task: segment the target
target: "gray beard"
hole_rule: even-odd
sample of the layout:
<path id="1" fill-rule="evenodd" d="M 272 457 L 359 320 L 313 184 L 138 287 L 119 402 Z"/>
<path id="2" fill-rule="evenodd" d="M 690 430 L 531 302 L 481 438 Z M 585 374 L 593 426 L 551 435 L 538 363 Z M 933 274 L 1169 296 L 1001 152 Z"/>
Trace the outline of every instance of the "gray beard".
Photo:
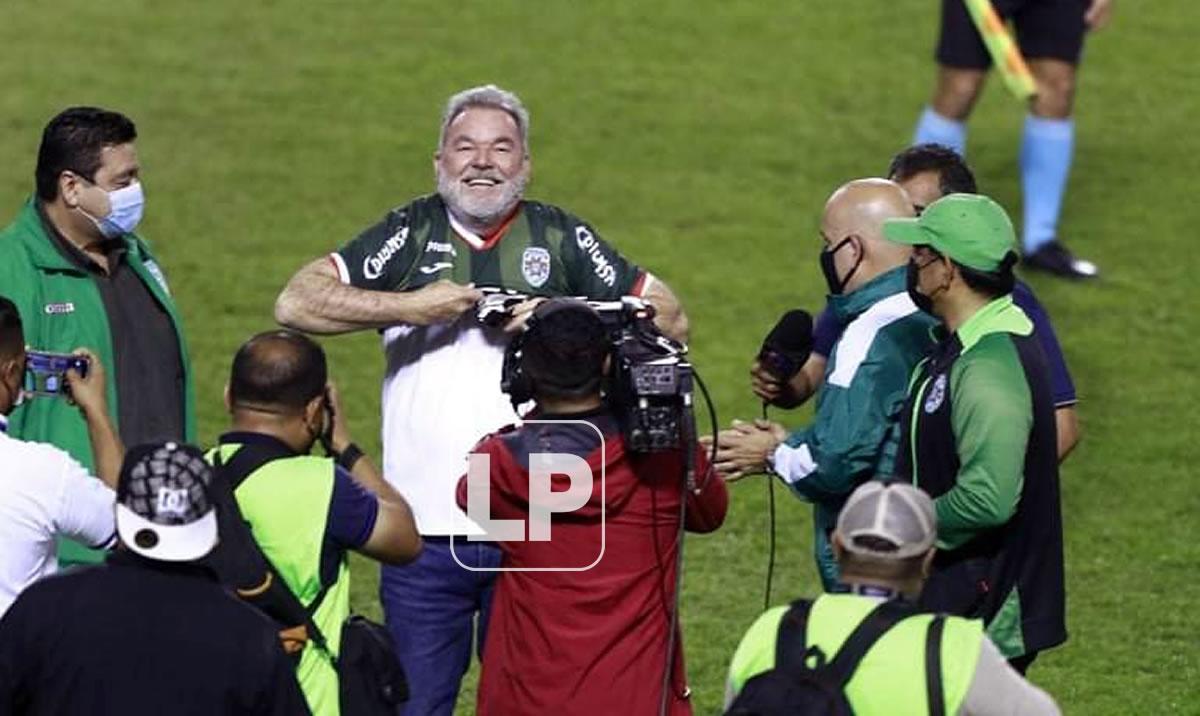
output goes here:
<path id="1" fill-rule="evenodd" d="M 472 229 L 484 229 L 491 228 L 504 219 L 522 199 L 528 178 L 528 171 L 523 171 L 517 176 L 503 184 L 501 193 L 496 199 L 479 199 L 469 195 L 467 188 L 458 180 L 447 177 L 439 168 L 437 172 L 437 190 L 454 217 Z"/>

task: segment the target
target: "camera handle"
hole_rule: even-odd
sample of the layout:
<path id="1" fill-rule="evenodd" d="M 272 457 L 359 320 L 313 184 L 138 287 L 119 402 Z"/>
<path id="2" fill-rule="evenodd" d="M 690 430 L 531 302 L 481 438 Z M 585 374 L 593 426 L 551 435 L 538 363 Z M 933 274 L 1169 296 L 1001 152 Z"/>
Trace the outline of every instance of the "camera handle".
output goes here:
<path id="1" fill-rule="evenodd" d="M 697 432 L 694 408 L 694 396 L 693 373 L 689 364 L 680 365 L 680 393 L 683 402 L 682 419 L 680 429 L 680 443 L 684 451 L 685 477 L 685 485 L 689 494 L 697 490 L 695 453 L 697 442 Z"/>

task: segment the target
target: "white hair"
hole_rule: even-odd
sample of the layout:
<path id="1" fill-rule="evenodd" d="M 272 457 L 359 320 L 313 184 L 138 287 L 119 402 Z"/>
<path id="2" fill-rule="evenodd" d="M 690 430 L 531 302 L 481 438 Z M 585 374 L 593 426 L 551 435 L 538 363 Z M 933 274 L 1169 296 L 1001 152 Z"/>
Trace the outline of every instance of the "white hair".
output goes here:
<path id="1" fill-rule="evenodd" d="M 492 84 L 488 84 L 467 89 L 453 95 L 448 100 L 443 115 L 438 147 L 444 146 L 449 125 L 465 110 L 472 107 L 482 107 L 499 109 L 509 114 L 516 123 L 524 150 L 528 154 L 529 113 L 517 95 Z"/>

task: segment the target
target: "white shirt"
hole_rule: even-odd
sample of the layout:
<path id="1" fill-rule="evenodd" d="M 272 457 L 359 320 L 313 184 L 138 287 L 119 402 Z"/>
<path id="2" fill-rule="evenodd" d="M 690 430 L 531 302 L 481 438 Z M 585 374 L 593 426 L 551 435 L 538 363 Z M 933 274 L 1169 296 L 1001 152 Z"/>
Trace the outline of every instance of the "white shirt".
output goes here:
<path id="1" fill-rule="evenodd" d="M 468 452 L 486 435 L 518 420 L 507 395 L 500 391 L 501 368 L 508 337 L 500 328 L 487 328 L 479 325 L 470 311 L 453 323 L 428 326 L 397 326 L 386 329 L 383 339 L 387 365 L 382 392 L 384 477 L 405 497 L 413 511 L 419 532 L 424 535 L 483 534 L 457 506 L 455 496 L 458 479 L 466 472 Z"/>
<path id="2" fill-rule="evenodd" d="M 58 570 L 56 535 L 68 537 L 93 547 L 108 547 L 115 538 L 114 508 L 115 494 L 67 453 L 51 445 L 18 440 L 5 434 L 6 421 L 0 416 L 0 616 L 6 611 L 20 592 L 33 582 Z"/>

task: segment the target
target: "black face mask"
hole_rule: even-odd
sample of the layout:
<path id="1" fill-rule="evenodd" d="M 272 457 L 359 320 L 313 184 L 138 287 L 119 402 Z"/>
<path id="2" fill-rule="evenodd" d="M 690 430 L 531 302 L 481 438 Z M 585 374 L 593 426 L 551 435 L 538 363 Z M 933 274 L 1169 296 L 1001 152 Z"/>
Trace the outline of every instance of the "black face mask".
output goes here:
<path id="1" fill-rule="evenodd" d="M 830 293 L 834 295 L 842 294 L 846 285 L 862 262 L 864 255 L 860 252 L 858 259 L 844 278 L 838 278 L 834 261 L 835 254 L 850 242 L 853 237 L 847 237 L 832 248 L 823 249 L 820 253 L 820 265 Z"/>
<path id="2" fill-rule="evenodd" d="M 923 265 L 917 264 L 916 259 L 912 258 L 908 262 L 906 270 L 906 290 L 910 298 L 920 311 L 934 315 L 932 295 L 925 295 L 919 291 L 919 281 L 920 271 L 941 259 L 933 259 Z M 935 290 L 935 294 L 947 286 L 942 286 Z"/>

